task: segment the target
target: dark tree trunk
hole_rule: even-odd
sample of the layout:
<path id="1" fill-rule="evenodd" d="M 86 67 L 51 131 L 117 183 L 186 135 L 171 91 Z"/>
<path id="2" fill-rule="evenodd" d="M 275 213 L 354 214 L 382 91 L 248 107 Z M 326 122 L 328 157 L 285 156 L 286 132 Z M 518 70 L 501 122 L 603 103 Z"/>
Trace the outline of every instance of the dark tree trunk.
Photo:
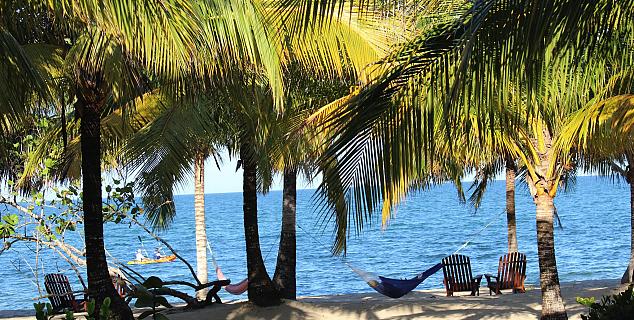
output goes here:
<path id="1" fill-rule="evenodd" d="M 250 301 L 259 306 L 269 306 L 276 305 L 280 303 L 279 295 L 272 282 L 267 272 L 260 250 L 257 211 L 257 188 L 256 179 L 257 167 L 248 151 L 248 146 L 243 144 L 240 149 L 240 154 L 243 170 L 243 201 L 244 223 L 246 247 L 247 259 L 248 283 L 248 297 Z"/>
<path id="2" fill-rule="evenodd" d="M 282 222 L 280 243 L 277 260 L 276 268 L 273 280 L 282 298 L 296 300 L 296 185 L 297 173 L 296 169 L 285 168 L 284 173 L 283 193 Z"/>
<path id="3" fill-rule="evenodd" d="M 515 184 L 516 168 L 513 159 L 506 159 L 506 210 L 507 218 L 508 240 L 508 252 L 518 252 L 516 224 L 515 199 Z"/>
<path id="4" fill-rule="evenodd" d="M 630 188 L 630 198 L 631 234 L 630 233 L 631 241 L 630 260 L 627 268 L 620 282 L 624 284 L 634 282 L 634 163 L 630 162 L 634 160 L 633 157 L 628 157 L 628 168 L 627 175 L 626 179 L 629 184 Z"/>
<path id="5" fill-rule="evenodd" d="M 82 157 L 81 161 L 83 190 L 82 195 L 84 218 L 84 226 L 86 253 L 87 274 L 89 294 L 90 298 L 96 300 L 96 310 L 98 310 L 103 300 L 108 296 L 111 300 L 111 309 L 116 317 L 120 319 L 134 319 L 129 307 L 120 297 L 115 290 L 109 274 L 104 245 L 101 174 L 100 107 L 97 103 L 84 103 L 80 100 L 77 105 L 80 117 L 81 149 Z M 98 318 L 98 313 L 94 316 Z"/>
<path id="6" fill-rule="evenodd" d="M 195 230 L 196 254 L 197 276 L 201 283 L 206 284 L 208 280 L 207 247 L 206 225 L 205 216 L 204 185 L 204 163 L 206 156 L 206 152 L 198 150 L 196 154 L 194 164 L 195 188 Z M 207 295 L 208 288 L 196 292 L 197 300 L 204 301 Z"/>

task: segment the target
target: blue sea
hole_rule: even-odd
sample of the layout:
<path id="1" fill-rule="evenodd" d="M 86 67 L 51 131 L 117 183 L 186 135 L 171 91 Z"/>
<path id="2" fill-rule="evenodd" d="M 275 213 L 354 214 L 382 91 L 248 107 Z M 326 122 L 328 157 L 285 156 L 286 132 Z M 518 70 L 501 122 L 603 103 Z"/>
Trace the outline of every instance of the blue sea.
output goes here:
<path id="1" fill-rule="evenodd" d="M 438 263 L 444 256 L 452 253 L 468 240 L 473 240 L 460 252 L 470 256 L 474 273 L 496 273 L 499 258 L 507 249 L 504 181 L 495 181 L 491 186 L 479 210 L 475 211 L 469 205 L 460 203 L 453 185 L 446 184 L 412 194 L 399 206 L 387 229 L 382 230 L 379 220 L 349 241 L 347 260 L 353 266 L 375 274 L 397 278 L 410 277 Z M 627 265 L 630 249 L 629 186 L 624 183 L 617 184 L 599 177 L 579 177 L 570 191 L 560 193 L 555 200 L 561 224 L 556 230 L 556 251 L 558 268 L 561 281 L 620 278 Z M 299 296 L 330 295 L 373 291 L 358 276 L 329 252 L 334 226 L 322 224 L 312 205 L 313 190 L 299 190 L 297 211 L 299 227 L 297 231 L 297 288 Z M 236 283 L 246 277 L 246 260 L 243 228 L 241 193 L 206 194 L 207 234 L 219 264 L 227 277 Z M 0 310 L 30 309 L 38 292 L 33 276 L 34 254 L 28 246 L 17 244 L 0 256 Z M 281 220 L 282 192 L 276 191 L 258 197 L 261 248 L 269 274 L 274 273 Z M 535 225 L 535 207 L 527 190 L 519 182 L 516 198 L 519 249 L 528 255 L 528 284 L 539 283 Z M 192 194 L 175 197 L 177 216 L 170 230 L 159 234 L 195 266 L 194 198 Z M 144 248 L 151 254 L 158 244 L 140 229 L 123 225 L 107 225 L 105 232 L 107 251 L 121 261 L 133 260 L 136 249 L 142 246 L 137 236 L 142 236 Z M 187 268 L 179 261 L 171 263 L 136 266 L 136 270 L 146 276 L 155 275 L 165 280 L 192 280 Z M 69 275 L 76 290 L 82 289 L 63 261 L 53 259 L 53 255 L 43 254 L 39 274 L 63 272 Z M 424 282 L 418 289 L 442 288 L 442 276 L 440 272 Z M 233 296 L 221 290 L 223 300 L 246 299 L 246 295 Z M 80 235 L 71 233 L 69 241 L 80 241 Z M 210 261 L 210 278 L 214 275 Z"/>

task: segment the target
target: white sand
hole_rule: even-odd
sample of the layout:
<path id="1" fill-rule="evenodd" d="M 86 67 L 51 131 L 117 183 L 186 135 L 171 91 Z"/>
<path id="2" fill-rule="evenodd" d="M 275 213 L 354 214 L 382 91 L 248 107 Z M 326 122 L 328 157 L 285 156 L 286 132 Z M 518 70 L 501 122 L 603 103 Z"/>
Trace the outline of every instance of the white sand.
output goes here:
<path id="1" fill-rule="evenodd" d="M 483 286 L 479 297 L 464 295 L 446 298 L 444 290 L 415 291 L 399 299 L 391 299 L 375 293 L 309 297 L 304 297 L 296 301 L 288 301 L 277 307 L 259 308 L 243 301 L 226 303 L 192 311 L 171 310 L 168 315 L 171 320 L 216 319 L 250 320 L 259 319 L 314 319 L 318 320 L 329 319 L 357 319 L 361 320 L 388 319 L 538 319 L 541 308 L 541 296 L 539 288 L 529 288 L 525 294 L 513 294 L 508 291 L 498 296 L 489 296 L 487 288 Z M 593 280 L 562 284 L 562 291 L 569 317 L 573 319 L 580 319 L 580 313 L 587 313 L 586 307 L 576 303 L 575 298 L 593 296 L 599 299 L 603 295 L 614 293 L 624 288 L 617 280 Z M 34 317 L 21 317 L 17 314 L 12 315 L 7 312 L 0 312 L 0 318 L 15 320 L 22 319 L 31 319 Z"/>

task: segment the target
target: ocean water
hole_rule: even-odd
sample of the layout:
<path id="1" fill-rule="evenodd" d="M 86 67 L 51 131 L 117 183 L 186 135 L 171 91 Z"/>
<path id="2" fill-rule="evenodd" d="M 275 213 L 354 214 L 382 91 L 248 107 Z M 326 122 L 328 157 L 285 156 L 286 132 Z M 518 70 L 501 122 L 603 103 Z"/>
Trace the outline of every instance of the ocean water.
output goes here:
<path id="1" fill-rule="evenodd" d="M 410 277 L 430 267 L 457 249 L 467 240 L 473 239 L 461 252 L 471 257 L 474 274 L 496 273 L 499 256 L 506 252 L 507 240 L 503 181 L 494 181 L 478 212 L 458 201 L 454 187 L 449 184 L 437 186 L 429 190 L 412 194 L 399 206 L 387 229 L 382 230 L 378 221 L 350 240 L 347 261 L 355 267 L 380 275 L 397 278 Z M 630 237 L 629 186 L 623 183 L 616 184 L 598 177 L 579 177 L 572 190 L 558 195 L 555 201 L 562 227 L 556 229 L 556 252 L 560 281 L 620 278 L 629 260 Z M 373 291 L 337 257 L 330 255 L 329 247 L 332 242 L 332 225 L 323 225 L 311 206 L 314 190 L 299 190 L 298 194 L 297 267 L 297 290 L 299 296 L 328 295 Z M 240 193 L 206 194 L 207 237 L 214 249 L 218 263 L 227 277 L 236 283 L 246 277 L 246 260 L 242 216 L 242 199 Z M 34 254 L 29 247 L 17 244 L 0 256 L 0 310 L 30 309 L 38 292 L 33 276 Z M 528 255 L 527 283 L 539 284 L 535 227 L 535 207 L 526 188 L 518 184 L 516 199 L 519 250 Z M 275 191 L 258 198 L 261 247 L 269 275 L 274 272 L 281 221 L 281 192 Z M 194 200 L 192 195 L 176 196 L 177 217 L 169 230 L 160 233 L 178 252 L 195 265 Z M 141 230 L 123 225 L 108 225 L 105 231 L 107 251 L 121 261 L 133 260 L 136 249 L 142 247 L 137 236 L 142 236 L 144 248 L 151 254 L 158 244 Z M 138 266 L 134 269 L 146 276 L 155 275 L 165 280 L 192 280 L 187 268 L 179 261 L 171 263 Z M 64 272 L 69 275 L 76 290 L 82 289 L 65 263 L 44 252 L 40 257 L 45 263 L 38 273 Z M 440 272 L 423 282 L 419 289 L 442 288 L 442 273 Z M 223 300 L 246 299 L 246 294 L 235 297 L 221 290 Z M 80 234 L 69 234 L 70 241 L 81 241 Z M 214 276 L 210 261 L 210 279 Z"/>

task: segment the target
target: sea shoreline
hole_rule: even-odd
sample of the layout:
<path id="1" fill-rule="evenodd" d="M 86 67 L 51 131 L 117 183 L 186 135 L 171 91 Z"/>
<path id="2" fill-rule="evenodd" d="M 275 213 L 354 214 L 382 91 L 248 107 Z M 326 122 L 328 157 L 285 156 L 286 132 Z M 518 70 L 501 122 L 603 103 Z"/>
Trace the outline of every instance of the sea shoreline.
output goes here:
<path id="1" fill-rule="evenodd" d="M 180 307 L 167 311 L 170 320 L 183 320 L 208 318 L 249 320 L 262 319 L 413 319 L 480 319 L 484 318 L 507 319 L 538 319 L 541 308 L 541 295 L 538 287 L 529 286 L 525 294 L 513 294 L 507 291 L 498 296 L 490 296 L 487 288 L 484 284 L 480 290 L 480 296 L 476 297 L 463 294 L 453 297 L 446 297 L 443 289 L 437 289 L 414 291 L 399 299 L 390 299 L 375 293 L 353 293 L 349 294 L 300 297 L 297 301 L 285 301 L 281 306 L 258 308 L 242 300 L 228 301 L 221 305 L 214 305 L 203 309 L 188 311 Z M 580 319 L 580 314 L 587 313 L 586 307 L 575 302 L 576 297 L 586 297 L 593 296 L 599 300 L 603 295 L 615 293 L 626 288 L 618 279 L 606 279 L 602 280 L 587 280 L 562 283 L 561 287 L 570 319 Z M 0 319 L 13 320 L 25 320 L 35 319 L 32 310 L 1 310 Z"/>

